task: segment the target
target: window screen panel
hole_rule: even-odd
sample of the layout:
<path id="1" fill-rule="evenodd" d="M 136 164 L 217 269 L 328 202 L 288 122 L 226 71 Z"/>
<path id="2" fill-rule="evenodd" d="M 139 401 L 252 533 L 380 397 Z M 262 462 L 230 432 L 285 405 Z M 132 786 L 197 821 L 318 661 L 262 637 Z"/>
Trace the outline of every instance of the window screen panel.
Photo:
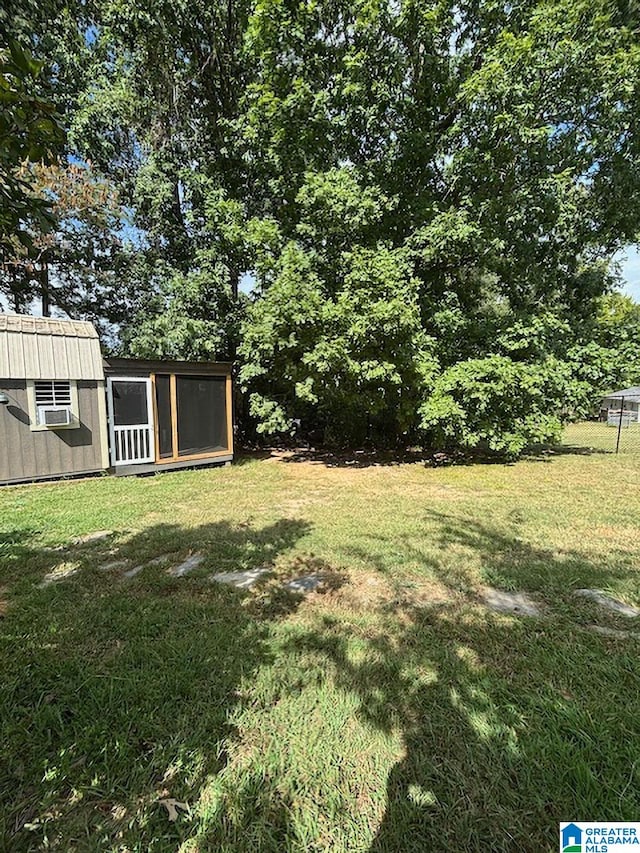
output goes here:
<path id="1" fill-rule="evenodd" d="M 226 377 L 176 376 L 178 446 L 178 456 L 188 456 L 223 450 L 227 449 Z"/>
<path id="2" fill-rule="evenodd" d="M 71 383 L 68 381 L 35 381 L 35 398 L 36 406 L 41 407 L 67 407 L 71 406 Z"/>
<path id="3" fill-rule="evenodd" d="M 170 381 L 170 375 L 157 375 L 155 379 L 158 438 L 158 443 L 159 457 L 164 459 L 173 457 L 172 423 L 171 408 Z"/>
<path id="4" fill-rule="evenodd" d="M 145 381 L 132 382 L 120 380 L 113 380 L 112 388 L 114 415 L 114 422 L 115 426 L 136 425 L 146 425 L 148 421 L 147 386 Z"/>

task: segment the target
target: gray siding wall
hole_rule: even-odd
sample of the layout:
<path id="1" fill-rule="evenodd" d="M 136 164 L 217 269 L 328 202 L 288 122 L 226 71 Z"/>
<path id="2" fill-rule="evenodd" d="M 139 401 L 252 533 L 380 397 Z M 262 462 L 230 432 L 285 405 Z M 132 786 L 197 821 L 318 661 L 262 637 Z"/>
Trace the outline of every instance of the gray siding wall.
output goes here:
<path id="1" fill-rule="evenodd" d="M 77 381 L 79 417 L 81 424 L 80 428 L 32 432 L 30 428 L 29 409 L 26 382 L 21 380 L 0 379 L 0 389 L 8 394 L 11 402 L 7 405 L 0 405 L 0 483 L 44 477 L 53 477 L 102 470 L 101 441 L 98 402 L 98 394 L 103 393 L 95 381 Z"/>

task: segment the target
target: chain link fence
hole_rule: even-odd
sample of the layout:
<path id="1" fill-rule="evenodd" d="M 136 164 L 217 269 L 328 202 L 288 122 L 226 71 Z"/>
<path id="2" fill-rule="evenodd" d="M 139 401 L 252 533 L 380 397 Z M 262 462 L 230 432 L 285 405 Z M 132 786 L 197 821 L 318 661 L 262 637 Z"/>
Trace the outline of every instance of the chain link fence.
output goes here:
<path id="1" fill-rule="evenodd" d="M 588 450 L 610 453 L 640 453 L 640 386 L 617 394 L 613 394 L 603 399 L 598 418 L 568 425 L 563 436 L 563 445 Z"/>

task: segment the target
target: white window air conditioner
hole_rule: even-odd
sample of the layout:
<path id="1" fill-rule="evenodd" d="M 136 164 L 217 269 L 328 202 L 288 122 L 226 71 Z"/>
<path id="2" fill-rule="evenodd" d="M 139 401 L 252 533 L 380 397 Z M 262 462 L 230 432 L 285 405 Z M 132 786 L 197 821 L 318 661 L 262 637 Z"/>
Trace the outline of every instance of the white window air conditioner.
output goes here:
<path id="1" fill-rule="evenodd" d="M 72 424 L 72 413 L 70 408 L 66 407 L 38 407 L 38 416 L 39 424 L 51 428 L 65 427 Z"/>

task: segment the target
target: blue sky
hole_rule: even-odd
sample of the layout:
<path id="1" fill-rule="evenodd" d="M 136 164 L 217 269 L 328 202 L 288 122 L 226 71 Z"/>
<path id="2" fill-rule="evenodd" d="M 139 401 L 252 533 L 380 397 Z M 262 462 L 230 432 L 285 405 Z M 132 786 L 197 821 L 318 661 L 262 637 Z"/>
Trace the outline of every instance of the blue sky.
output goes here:
<path id="1" fill-rule="evenodd" d="M 619 255 L 622 273 L 625 283 L 623 290 L 628 295 L 633 297 L 636 301 L 640 302 L 640 252 L 637 248 L 629 247 Z"/>

